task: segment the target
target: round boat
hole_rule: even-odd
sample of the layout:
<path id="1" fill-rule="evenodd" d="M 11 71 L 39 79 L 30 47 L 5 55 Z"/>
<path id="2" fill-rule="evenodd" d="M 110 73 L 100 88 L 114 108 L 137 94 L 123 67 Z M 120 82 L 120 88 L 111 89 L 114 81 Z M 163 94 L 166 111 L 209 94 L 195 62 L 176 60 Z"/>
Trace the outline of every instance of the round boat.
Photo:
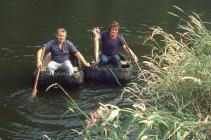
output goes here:
<path id="1" fill-rule="evenodd" d="M 44 59 L 43 62 L 43 66 L 40 72 L 40 73 L 38 81 L 38 87 L 36 87 L 40 90 L 44 90 L 53 84 L 57 83 L 61 85 L 62 87 L 67 88 L 72 88 L 81 86 L 84 82 L 84 74 L 81 68 L 81 66 L 80 62 L 74 55 L 70 57 L 70 59 L 74 69 L 74 72 L 72 76 L 69 76 L 65 74 L 66 73 L 60 70 L 55 71 L 54 75 L 49 75 L 46 70 L 46 67 L 47 65 L 50 61 L 50 54 L 47 54 Z M 36 78 L 37 72 L 39 70 L 35 70 L 35 71 L 32 76 L 32 85 L 34 85 L 34 82 Z"/>
<path id="2" fill-rule="evenodd" d="M 84 69 L 84 74 L 85 82 L 99 84 L 116 85 L 124 85 L 128 83 L 132 80 L 133 77 L 132 70 L 130 63 L 126 61 L 126 59 L 121 55 L 120 54 L 121 64 L 121 68 L 115 68 L 111 65 L 102 66 L 98 65 L 95 65 L 92 67 Z"/>

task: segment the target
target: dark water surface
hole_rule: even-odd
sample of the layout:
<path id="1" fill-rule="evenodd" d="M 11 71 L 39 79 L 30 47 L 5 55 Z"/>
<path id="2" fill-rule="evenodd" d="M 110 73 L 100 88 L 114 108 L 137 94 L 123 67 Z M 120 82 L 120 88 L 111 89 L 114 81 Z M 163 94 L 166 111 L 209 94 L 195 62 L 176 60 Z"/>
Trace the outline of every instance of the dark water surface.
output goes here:
<path id="1" fill-rule="evenodd" d="M 75 45 L 79 46 L 79 49 L 89 61 L 92 57 L 90 34 L 89 30 L 95 26 L 101 26 L 102 30 L 107 28 L 111 21 L 116 20 L 120 22 L 121 26 L 121 32 L 124 36 L 127 42 L 139 57 L 148 54 L 150 49 L 143 45 L 141 45 L 149 30 L 146 25 L 153 26 L 155 25 L 160 26 L 171 32 L 175 31 L 177 24 L 175 18 L 166 13 L 170 11 L 174 12 L 172 5 L 177 5 L 189 13 L 194 12 L 199 13 L 204 21 L 211 21 L 211 9 L 210 7 L 211 1 L 205 0 L 188 0 L 184 1 L 172 0 L 117 0 L 113 1 L 109 0 L 105 1 L 99 0 L 63 0 L 54 2 L 50 0 L 21 0 L 17 1 L 7 0 L 2 0 L 0 3 L 0 29 L 1 33 L 0 38 L 0 63 L 1 67 L 0 72 L 0 138 L 5 139 L 47 139 L 46 137 L 53 139 L 79 139 L 80 137 L 71 129 L 82 130 L 82 124 L 80 120 L 84 121 L 84 117 L 79 112 L 73 113 L 67 109 L 72 106 L 70 102 L 66 100 L 64 94 L 59 91 L 56 93 L 49 93 L 45 96 L 39 96 L 33 99 L 31 96 L 31 84 L 30 86 L 31 74 L 35 68 L 36 52 L 40 46 L 50 40 L 53 36 L 56 29 L 61 26 L 66 28 L 69 32 L 68 39 L 72 40 Z M 102 86 L 89 85 L 69 92 L 71 96 L 79 106 L 83 110 L 87 113 L 96 110 L 98 102 L 107 103 L 118 103 L 123 88 L 117 88 Z"/>

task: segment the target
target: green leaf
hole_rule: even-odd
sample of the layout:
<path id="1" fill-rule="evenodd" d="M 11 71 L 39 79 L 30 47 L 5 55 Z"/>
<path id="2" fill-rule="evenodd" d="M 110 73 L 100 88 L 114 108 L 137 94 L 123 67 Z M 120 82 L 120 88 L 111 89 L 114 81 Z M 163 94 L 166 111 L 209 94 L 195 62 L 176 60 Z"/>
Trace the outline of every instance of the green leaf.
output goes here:
<path id="1" fill-rule="evenodd" d="M 135 120 L 136 119 L 132 116 L 128 116 L 123 120 L 121 125 L 123 129 L 127 129 Z"/>
<path id="2" fill-rule="evenodd" d="M 107 120 L 108 121 L 113 121 L 113 119 L 119 115 L 119 109 L 114 109 L 116 110 L 113 110 Z"/>
<path id="3" fill-rule="evenodd" d="M 181 140 L 182 138 L 180 133 L 178 131 L 176 135 L 176 140 Z"/>

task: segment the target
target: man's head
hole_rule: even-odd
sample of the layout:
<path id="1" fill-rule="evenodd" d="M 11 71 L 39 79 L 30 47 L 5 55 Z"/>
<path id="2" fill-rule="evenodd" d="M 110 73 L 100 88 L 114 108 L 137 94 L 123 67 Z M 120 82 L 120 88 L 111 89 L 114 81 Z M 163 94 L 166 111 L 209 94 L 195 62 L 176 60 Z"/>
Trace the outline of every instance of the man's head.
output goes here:
<path id="1" fill-rule="evenodd" d="M 118 34 L 120 26 L 118 22 L 116 21 L 114 21 L 110 24 L 109 29 L 109 33 L 111 38 L 115 38 Z"/>
<path id="2" fill-rule="evenodd" d="M 117 21 L 113 21 L 109 26 L 109 30 L 110 32 L 112 28 L 118 28 L 119 30 L 120 26 L 120 25 Z"/>
<path id="3" fill-rule="evenodd" d="M 56 33 L 56 36 L 58 43 L 63 43 L 65 40 L 67 36 L 67 31 L 63 28 L 59 28 Z"/>

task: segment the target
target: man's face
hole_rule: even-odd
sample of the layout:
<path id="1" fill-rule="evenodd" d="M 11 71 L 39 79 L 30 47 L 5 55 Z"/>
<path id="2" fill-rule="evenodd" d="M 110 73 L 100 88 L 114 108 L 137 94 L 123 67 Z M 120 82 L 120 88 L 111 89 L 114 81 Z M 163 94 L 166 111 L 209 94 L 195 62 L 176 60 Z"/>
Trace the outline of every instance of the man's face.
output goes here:
<path id="1" fill-rule="evenodd" d="M 58 32 L 56 37 L 59 43 L 63 43 L 65 41 L 66 37 L 66 32 Z"/>
<path id="2" fill-rule="evenodd" d="M 117 27 L 112 27 L 110 30 L 110 36 L 112 37 L 116 37 L 118 34 L 119 28 Z"/>

